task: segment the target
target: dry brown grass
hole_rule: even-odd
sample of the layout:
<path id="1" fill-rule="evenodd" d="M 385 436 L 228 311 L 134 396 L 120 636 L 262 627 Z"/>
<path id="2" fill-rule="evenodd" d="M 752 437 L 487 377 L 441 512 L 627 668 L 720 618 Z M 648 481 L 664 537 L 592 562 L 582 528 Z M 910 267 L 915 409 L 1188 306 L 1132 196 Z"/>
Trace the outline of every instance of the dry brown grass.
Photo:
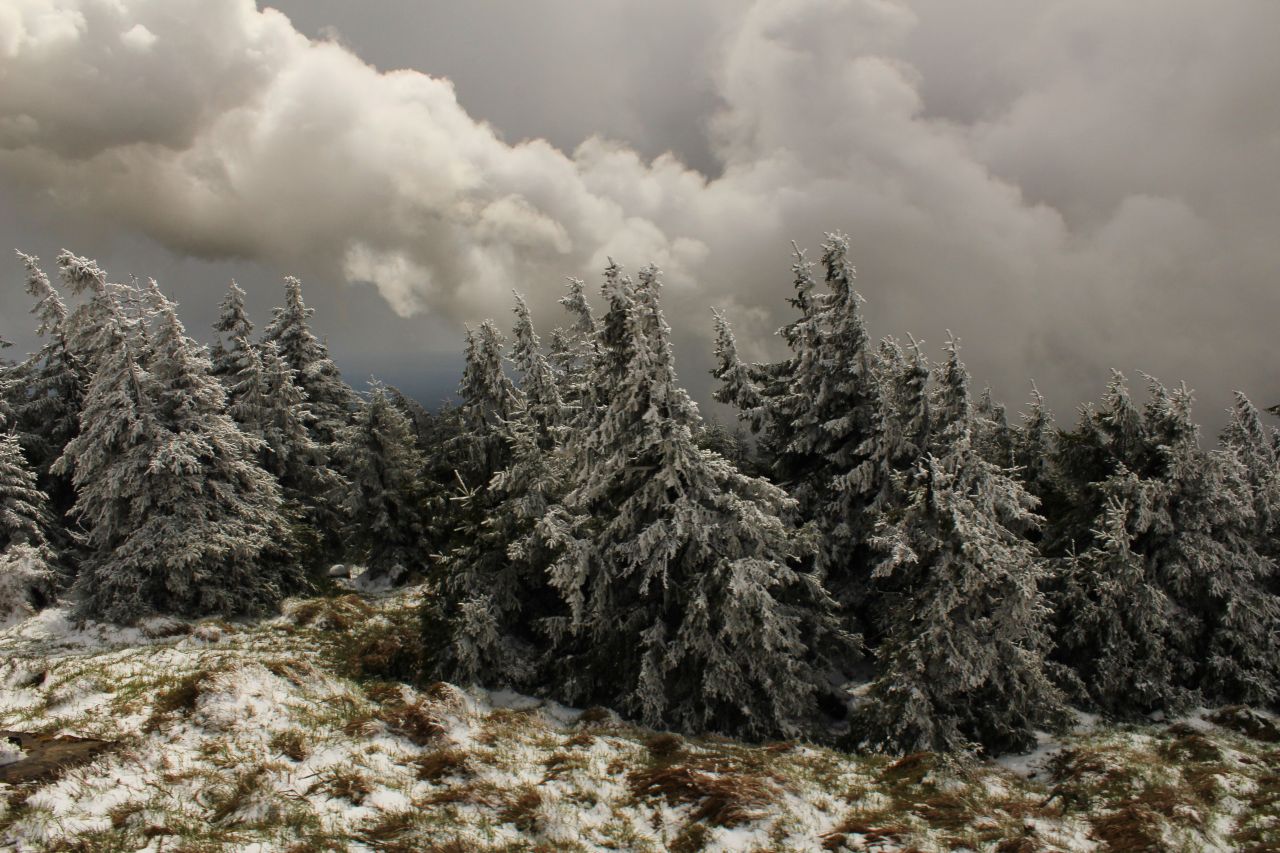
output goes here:
<path id="1" fill-rule="evenodd" d="M 256 800 L 270 794 L 272 789 L 269 783 L 268 774 L 274 769 L 271 765 L 263 764 L 238 773 L 230 786 L 213 788 L 207 798 L 210 812 L 209 818 L 212 823 L 234 822 L 233 818 Z"/>
<path id="2" fill-rule="evenodd" d="M 289 604 L 285 609 L 285 614 L 298 626 L 345 632 L 370 618 L 374 613 L 374 609 L 357 595 L 348 594 L 332 598 L 315 598 Z"/>
<path id="3" fill-rule="evenodd" d="M 567 739 L 563 744 L 568 747 L 590 747 L 596 740 L 596 736 L 588 732 L 577 732 Z"/>
<path id="4" fill-rule="evenodd" d="M 125 802 L 111 808 L 107 814 L 112 828 L 117 830 L 125 828 L 131 822 L 134 817 L 144 810 L 143 804 L 136 802 Z"/>
<path id="5" fill-rule="evenodd" d="M 156 693 L 152 703 L 152 716 L 146 727 L 152 727 L 158 724 L 158 717 L 174 713 L 188 713 L 194 709 L 201 694 L 209 682 L 223 670 L 215 668 L 199 670 L 178 678 L 169 685 Z"/>
<path id="6" fill-rule="evenodd" d="M 1180 764 L 1189 763 L 1220 763 L 1224 757 L 1222 749 L 1203 733 L 1185 724 L 1175 724 L 1166 729 L 1170 739 L 1161 741 L 1158 747 L 1159 754 L 1170 761 Z"/>
<path id="7" fill-rule="evenodd" d="M 419 700 L 412 703 L 394 703 L 384 707 L 376 713 L 376 717 L 384 722 L 390 730 L 405 737 L 418 746 L 429 746 L 441 739 L 449 730 L 448 720 L 434 705 L 424 700 Z"/>
<path id="8" fill-rule="evenodd" d="M 1128 804 L 1114 812 L 1093 820 L 1092 837 L 1106 845 L 1106 850 L 1123 851 L 1162 853 L 1165 849 L 1160 816 L 1150 809 L 1140 804 Z"/>
<path id="9" fill-rule="evenodd" d="M 332 667 L 341 675 L 359 681 L 371 680 L 414 683 L 420 680 L 422 665 L 422 654 L 420 614 L 417 608 L 407 607 L 376 612 L 372 607 L 357 597 L 348 595 L 333 599 L 321 599 L 296 605 L 287 612 L 300 624 L 332 629 L 323 636 Z"/>
<path id="10" fill-rule="evenodd" d="M 315 678 L 319 673 L 313 665 L 304 661 L 286 660 L 270 658 L 262 661 L 262 665 L 274 675 L 284 679 L 296 687 L 304 687 L 310 679 Z"/>
<path id="11" fill-rule="evenodd" d="M 364 775 L 352 769 L 339 768 L 328 773 L 322 783 L 320 788 L 335 798 L 344 799 L 355 805 L 361 805 L 367 796 L 373 792 L 374 788 L 369 779 Z"/>
<path id="12" fill-rule="evenodd" d="M 685 740 L 680 735 L 672 733 L 658 733 L 648 738 L 645 743 L 650 755 L 656 758 L 670 758 L 677 755 L 683 751 L 685 746 Z"/>
<path id="13" fill-rule="evenodd" d="M 377 704 L 401 704 L 405 701 L 404 696 L 404 689 L 401 683 L 385 681 L 373 681 L 363 685 L 363 691 L 368 699 Z"/>
<path id="14" fill-rule="evenodd" d="M 1207 718 L 1212 722 L 1220 726 L 1266 743 L 1280 743 L 1280 725 L 1245 706 L 1235 705 L 1221 708 Z"/>
<path id="15" fill-rule="evenodd" d="M 445 788 L 435 792 L 424 799 L 425 805 L 465 805 L 482 807 L 495 810 L 508 808 L 513 803 L 514 797 L 510 790 L 488 781 L 470 780 L 458 785 Z"/>
<path id="16" fill-rule="evenodd" d="M 638 798 L 662 797 L 671 804 L 690 804 L 694 806 L 689 819 L 694 822 L 702 821 L 713 826 L 733 827 L 763 817 L 765 809 L 776 802 L 782 792 L 775 781 L 758 775 L 732 771 L 719 773 L 683 763 L 675 764 L 664 763 L 634 771 L 627 776 L 632 795 Z"/>
<path id="17" fill-rule="evenodd" d="M 304 733 L 296 729 L 287 730 L 274 732 L 270 738 L 269 745 L 273 752 L 280 754 L 294 761 L 304 761 L 311 752 Z"/>
<path id="18" fill-rule="evenodd" d="M 473 775 L 475 769 L 473 757 L 462 749 L 450 747 L 433 750 L 418 757 L 413 762 L 418 780 L 434 782 L 451 777 L 465 778 Z"/>
<path id="19" fill-rule="evenodd" d="M 1242 811 L 1243 819 L 1231 839 L 1235 848 L 1242 851 L 1272 851 L 1280 849 L 1280 774 L 1268 772 L 1258 778 L 1254 789 L 1248 795 L 1245 807 Z"/>
<path id="20" fill-rule="evenodd" d="M 611 723 L 614 718 L 613 713 L 608 709 L 601 706 L 592 706 L 585 709 L 578 718 L 577 724 L 587 726 L 605 724 Z"/>
<path id="21" fill-rule="evenodd" d="M 535 833 L 541 829 L 542 819 L 540 809 L 543 803 L 543 796 L 536 785 L 526 785 L 517 793 L 513 791 L 513 798 L 500 810 L 499 819 L 504 823 L 510 823 L 523 833 Z"/>
<path id="22" fill-rule="evenodd" d="M 356 833 L 356 837 L 380 850 L 389 851 L 400 849 L 399 843 L 404 841 L 405 837 L 414 831 L 418 814 L 413 811 L 401 811 L 399 812 L 386 812 L 378 815 L 360 827 Z"/>
<path id="23" fill-rule="evenodd" d="M 822 836 L 823 847 L 827 850 L 840 850 L 848 843 L 850 835 L 858 835 L 869 844 L 898 846 L 909 831 L 909 827 L 904 823 L 890 819 L 874 819 L 870 816 L 856 815 L 843 822 L 830 832 Z"/>

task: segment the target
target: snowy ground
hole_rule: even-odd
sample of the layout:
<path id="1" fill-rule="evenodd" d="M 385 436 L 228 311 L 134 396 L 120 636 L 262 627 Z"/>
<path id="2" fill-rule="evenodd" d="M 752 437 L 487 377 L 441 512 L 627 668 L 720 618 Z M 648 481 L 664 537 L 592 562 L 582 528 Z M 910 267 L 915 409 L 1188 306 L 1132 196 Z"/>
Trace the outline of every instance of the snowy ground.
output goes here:
<path id="1" fill-rule="evenodd" d="M 632 727 L 603 709 L 580 711 L 508 693 L 399 683 L 410 668 L 404 640 L 412 640 L 414 592 L 388 596 L 290 602 L 283 617 L 251 624 L 158 621 L 133 630 L 71 626 L 62 610 L 47 611 L 0 632 L 0 729 L 117 740 L 116 748 L 56 778 L 20 786 L 0 784 L 0 850 L 166 851 L 669 850 L 1200 850 L 1276 849 L 1280 844 L 1280 743 L 1270 742 L 1275 721 L 1253 713 L 1199 713 L 1183 720 L 1140 727 L 1108 727 L 1087 719 L 1064 743 L 1046 739 L 1033 755 L 955 767 L 925 753 L 893 761 L 789 743 L 748 746 L 720 739 L 687 739 Z"/>

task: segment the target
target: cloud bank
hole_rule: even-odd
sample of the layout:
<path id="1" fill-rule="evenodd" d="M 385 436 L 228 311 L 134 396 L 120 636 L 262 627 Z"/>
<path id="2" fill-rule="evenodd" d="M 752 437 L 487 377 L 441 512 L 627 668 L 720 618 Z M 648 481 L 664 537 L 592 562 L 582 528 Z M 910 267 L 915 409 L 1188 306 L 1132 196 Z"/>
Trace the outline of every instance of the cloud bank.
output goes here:
<path id="1" fill-rule="evenodd" d="M 539 138 L 514 143 L 467 111 L 449 80 L 413 70 L 378 71 L 337 39 L 308 39 L 285 15 L 244 0 L 10 0 L 0 5 L 0 184 L 24 204 L 96 217 L 185 255 L 240 258 L 333 281 L 370 282 L 397 314 L 466 320 L 507 315 L 511 287 L 528 291 L 545 327 L 564 275 L 595 276 L 609 255 L 634 268 L 651 260 L 663 268 L 687 381 L 703 390 L 710 304 L 726 307 L 750 356 L 776 354 L 772 332 L 786 317 L 788 240 L 817 249 L 823 230 L 842 229 L 851 237 L 874 333 L 915 333 L 939 344 L 947 327 L 962 337 L 969 367 L 1015 405 L 1034 376 L 1060 412 L 1098 393 L 1110 365 L 1190 381 L 1213 416 L 1235 386 L 1268 403 L 1280 400 L 1272 331 L 1280 311 L 1280 104 L 1280 66 L 1269 37 L 1280 29 L 1280 5 L 1261 0 L 1236 4 L 980 1 L 960 7 L 940 0 L 760 0 L 742 3 L 659 4 L 664 30 L 699 34 L 676 45 L 691 82 L 620 57 L 616 77 L 602 71 L 594 88 L 636 112 L 635 103 L 704 111 L 697 126 L 672 137 L 674 148 L 696 135 L 716 168 L 691 169 L 675 153 L 645 158 L 628 142 L 593 136 L 567 151 Z M 553 103 L 562 114 L 570 92 L 524 87 L 528 76 L 496 51 L 481 58 L 522 104 Z M 649 56 L 664 49 L 650 32 L 636 53 Z"/>

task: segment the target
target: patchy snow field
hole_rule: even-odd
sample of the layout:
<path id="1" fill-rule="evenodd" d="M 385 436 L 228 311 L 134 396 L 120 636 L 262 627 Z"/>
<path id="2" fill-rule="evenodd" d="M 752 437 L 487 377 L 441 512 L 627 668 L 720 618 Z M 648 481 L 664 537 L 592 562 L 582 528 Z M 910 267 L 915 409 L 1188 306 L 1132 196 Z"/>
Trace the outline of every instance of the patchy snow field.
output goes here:
<path id="1" fill-rule="evenodd" d="M 839 850 L 1263 850 L 1280 848 L 1280 742 L 1274 719 L 1241 709 L 1200 713 L 1181 721 L 1137 727 L 1110 727 L 1088 720 L 1062 742 L 1045 739 L 1034 754 L 990 763 L 950 764 L 928 753 L 887 760 L 787 742 L 752 746 L 715 738 L 689 739 L 630 726 L 603 708 L 580 711 L 507 692 L 402 683 L 413 673 L 414 591 L 370 599 L 351 596 L 290 602 L 280 618 L 251 623 L 154 621 L 131 630 L 71 625 L 62 610 L 45 611 L 0 632 L 0 729 L 112 740 L 116 745 L 90 762 L 40 781 L 0 785 L 0 850 L 134 851 Z M 8 749 L 3 760 L 16 768 L 20 753 Z"/>

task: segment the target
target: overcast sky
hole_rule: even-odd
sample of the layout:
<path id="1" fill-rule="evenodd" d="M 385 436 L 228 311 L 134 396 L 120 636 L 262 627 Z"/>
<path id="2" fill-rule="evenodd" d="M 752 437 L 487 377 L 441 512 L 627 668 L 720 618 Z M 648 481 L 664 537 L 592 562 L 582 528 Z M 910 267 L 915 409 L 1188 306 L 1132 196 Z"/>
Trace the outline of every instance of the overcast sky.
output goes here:
<path id="1" fill-rule="evenodd" d="M 190 331 L 203 339 L 228 279 L 238 278 L 261 325 L 287 272 L 301 274 L 321 332 L 354 385 L 375 373 L 433 403 L 457 383 L 463 325 L 491 316 L 507 325 L 512 287 L 527 293 L 544 336 L 561 318 L 554 302 L 567 274 L 594 281 L 609 254 L 632 271 L 651 261 L 663 267 L 682 378 L 705 401 L 713 306 L 725 308 L 749 357 L 778 356 L 773 330 L 787 319 L 790 239 L 818 254 L 824 231 L 849 233 L 873 335 L 915 333 L 935 358 L 951 328 L 976 379 L 1018 412 L 1034 378 L 1064 423 L 1080 401 L 1098 398 L 1113 366 L 1141 385 L 1139 370 L 1196 388 L 1201 421 L 1215 429 L 1235 387 L 1264 404 L 1280 402 L 1280 51 L 1280 2 L 1115 0 L 753 0 L 378 0 L 275 0 L 273 9 L 244 0 L 0 0 L 0 243 L 52 258 L 62 246 L 97 257 L 114 276 L 153 276 L 181 303 Z M 11 260 L 0 295 L 0 333 L 31 346 L 19 263 Z"/>

